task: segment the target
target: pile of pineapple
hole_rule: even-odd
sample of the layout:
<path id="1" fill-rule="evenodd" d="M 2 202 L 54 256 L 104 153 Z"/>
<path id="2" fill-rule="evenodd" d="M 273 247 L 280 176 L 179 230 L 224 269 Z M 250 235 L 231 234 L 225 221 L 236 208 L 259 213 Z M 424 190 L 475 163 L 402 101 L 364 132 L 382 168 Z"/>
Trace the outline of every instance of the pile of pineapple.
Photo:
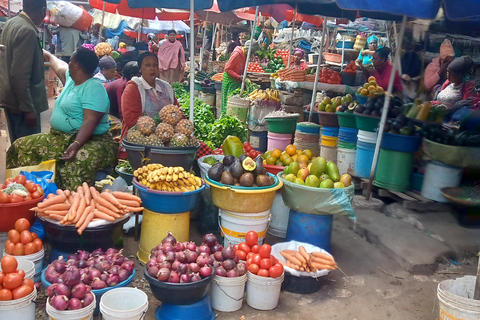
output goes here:
<path id="1" fill-rule="evenodd" d="M 160 110 L 159 115 L 161 121 L 157 126 L 154 119 L 148 116 L 143 116 L 139 118 L 135 126 L 127 132 L 126 140 L 131 143 L 136 144 L 154 146 L 185 147 L 197 146 L 198 141 L 193 134 L 194 127 L 191 121 L 185 118 L 184 114 L 178 106 L 172 105 L 167 105 Z"/>

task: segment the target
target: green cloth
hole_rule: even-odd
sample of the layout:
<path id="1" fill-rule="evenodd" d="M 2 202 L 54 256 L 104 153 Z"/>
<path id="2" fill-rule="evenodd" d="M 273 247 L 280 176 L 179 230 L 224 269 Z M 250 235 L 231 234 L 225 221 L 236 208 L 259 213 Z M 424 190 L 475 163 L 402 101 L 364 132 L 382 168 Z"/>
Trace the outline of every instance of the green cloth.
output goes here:
<path id="1" fill-rule="evenodd" d="M 222 86 L 222 98 L 221 111 L 221 115 L 227 114 L 226 113 L 228 97 L 232 91 L 233 91 L 241 87 L 241 82 L 238 82 L 237 80 L 230 76 L 229 76 L 225 71 L 223 75 Z"/>
<path id="2" fill-rule="evenodd" d="M 63 132 L 74 133 L 80 129 L 83 121 L 83 109 L 93 110 L 105 114 L 100 122 L 94 130 L 93 135 L 98 135 L 106 133 L 109 129 L 108 117 L 109 105 L 110 104 L 108 96 L 102 83 L 96 79 L 91 78 L 80 85 L 76 86 L 68 71 L 66 73 L 66 83 L 61 93 L 55 103 L 50 122 L 52 128 Z"/>
<path id="3" fill-rule="evenodd" d="M 77 190 L 75 189 L 85 181 L 91 186 L 94 182 L 94 177 L 96 172 L 112 166 L 116 160 L 116 154 L 117 150 L 110 132 L 100 135 L 93 135 L 91 138 L 78 152 L 75 159 L 71 162 L 66 162 L 60 159 L 67 148 L 75 140 L 76 134 L 72 134 L 59 131 L 52 128 L 50 132 L 32 135 L 18 139 L 11 145 L 7 152 L 7 160 L 6 164 L 8 169 L 26 166 L 37 165 L 44 161 L 52 159 L 58 160 L 56 167 L 57 173 L 55 182 L 59 188 L 71 190 Z"/>

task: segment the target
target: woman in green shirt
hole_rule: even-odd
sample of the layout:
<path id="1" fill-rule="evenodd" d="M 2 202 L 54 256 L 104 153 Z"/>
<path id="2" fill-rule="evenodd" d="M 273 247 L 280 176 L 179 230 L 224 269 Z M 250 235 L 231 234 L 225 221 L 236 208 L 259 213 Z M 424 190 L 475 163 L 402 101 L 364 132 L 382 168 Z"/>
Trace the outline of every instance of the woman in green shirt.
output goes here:
<path id="1" fill-rule="evenodd" d="M 57 160 L 57 172 L 55 181 L 58 187 L 70 190 L 74 190 L 85 181 L 92 186 L 94 178 L 96 172 L 112 166 L 115 161 L 115 145 L 109 130 L 108 116 L 109 106 L 109 98 L 101 81 L 93 78 L 93 74 L 98 65 L 98 58 L 94 51 L 80 46 L 72 56 L 69 64 L 44 51 L 44 57 L 65 86 L 56 101 L 50 122 L 51 128 L 50 132 L 27 136 L 14 142 L 7 152 L 7 168 L 12 168 L 35 165 L 43 161 L 53 159 Z"/>

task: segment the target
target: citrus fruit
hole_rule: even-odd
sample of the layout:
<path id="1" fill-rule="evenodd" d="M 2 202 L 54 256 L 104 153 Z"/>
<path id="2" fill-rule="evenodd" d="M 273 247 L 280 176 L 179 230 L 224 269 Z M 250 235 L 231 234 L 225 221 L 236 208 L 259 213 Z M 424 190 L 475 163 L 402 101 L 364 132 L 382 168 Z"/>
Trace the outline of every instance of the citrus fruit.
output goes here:
<path id="1" fill-rule="evenodd" d="M 376 80 L 372 80 L 374 79 L 368 81 L 369 85 L 374 86 L 375 86 L 376 88 L 377 84 Z"/>
<path id="2" fill-rule="evenodd" d="M 290 157 L 287 157 L 282 161 L 285 166 L 290 165 L 293 161 L 294 160 Z"/>
<path id="3" fill-rule="evenodd" d="M 283 162 L 279 160 L 278 159 L 275 163 L 276 166 L 283 166 Z"/>
<path id="4" fill-rule="evenodd" d="M 368 89 L 369 85 L 369 83 L 365 83 L 363 86 L 364 89 Z"/>
<path id="5" fill-rule="evenodd" d="M 293 145 L 291 144 L 287 146 L 285 151 L 287 151 L 285 152 L 291 156 L 295 154 L 296 152 L 296 147 Z"/>
<path id="6" fill-rule="evenodd" d="M 284 159 L 290 157 L 290 156 L 289 154 L 284 152 L 284 153 L 281 154 L 279 158 L 280 161 L 284 161 Z"/>
<path id="7" fill-rule="evenodd" d="M 271 155 L 274 156 L 277 160 L 281 155 L 282 151 L 276 148 L 271 151 Z"/>
<path id="8" fill-rule="evenodd" d="M 267 164 L 272 165 L 274 165 L 276 163 L 277 159 L 277 158 L 271 155 L 266 159 Z"/>
<path id="9" fill-rule="evenodd" d="M 370 85 L 368 88 L 368 90 L 369 92 L 376 89 L 376 86 Z"/>
<path id="10" fill-rule="evenodd" d="M 303 154 L 304 153 L 300 150 L 296 150 L 296 154 L 299 156 Z"/>
<path id="11" fill-rule="evenodd" d="M 368 79 L 369 83 L 371 81 L 376 81 L 376 78 L 374 76 L 370 76 Z"/>
<path id="12" fill-rule="evenodd" d="M 298 155 L 296 154 L 292 156 L 292 160 L 296 162 L 298 159 Z"/>
<path id="13" fill-rule="evenodd" d="M 298 158 L 298 162 L 300 163 L 304 163 L 308 164 L 309 160 L 307 156 L 302 154 L 303 155 L 299 155 Z"/>
<path id="14" fill-rule="evenodd" d="M 367 89 L 362 89 L 361 94 L 361 95 L 366 96 L 367 96 L 369 92 L 368 91 Z"/>
<path id="15" fill-rule="evenodd" d="M 312 151 L 309 149 L 305 149 L 303 152 L 303 154 L 307 156 L 309 160 L 311 159 L 313 154 L 312 155 Z"/>

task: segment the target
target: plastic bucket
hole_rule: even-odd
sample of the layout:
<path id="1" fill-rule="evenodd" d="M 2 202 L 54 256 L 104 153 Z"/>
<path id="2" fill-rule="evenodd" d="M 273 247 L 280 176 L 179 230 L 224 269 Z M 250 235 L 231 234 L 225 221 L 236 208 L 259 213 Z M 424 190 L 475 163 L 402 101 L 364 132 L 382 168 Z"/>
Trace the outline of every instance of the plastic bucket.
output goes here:
<path id="1" fill-rule="evenodd" d="M 460 278 L 445 280 L 439 283 L 437 289 L 437 296 L 439 303 L 439 319 L 446 320 L 475 320 L 480 319 L 480 301 L 473 299 L 476 277 L 474 276 L 465 276 Z"/>
<path id="2" fill-rule="evenodd" d="M 405 152 L 394 151 L 381 148 L 375 175 L 374 185 L 389 190 L 401 192 L 409 190 L 410 186 L 410 179 L 412 170 L 414 154 Z"/>
<path id="3" fill-rule="evenodd" d="M 441 189 L 445 187 L 458 187 L 460 183 L 462 176 L 463 170 L 460 168 L 450 166 L 438 161 L 432 161 L 427 164 L 425 172 L 424 177 L 421 193 L 422 196 L 428 199 L 441 202 L 448 202 L 450 201 L 441 194 Z"/>
<path id="4" fill-rule="evenodd" d="M 0 301 L 0 318 L 3 319 L 28 320 L 35 320 L 35 301 L 37 297 L 37 291 L 34 287 L 34 291 L 26 297 L 19 299 L 7 301 Z"/>
<path id="5" fill-rule="evenodd" d="M 355 176 L 363 178 L 369 178 L 373 161 L 374 154 L 375 148 L 375 143 L 368 143 L 364 142 L 359 139 L 357 143 L 357 148 L 355 164 Z"/>
<path id="6" fill-rule="evenodd" d="M 335 145 L 334 147 L 321 144 L 320 151 L 320 156 L 324 157 L 327 161 L 331 161 L 336 163 L 337 159 L 337 148 Z"/>
<path id="7" fill-rule="evenodd" d="M 244 122 L 246 122 L 248 112 L 250 103 L 250 101 L 246 99 L 237 98 L 233 97 L 229 97 L 227 103 L 227 109 L 226 114 L 229 115 L 233 116 Z"/>
<path id="8" fill-rule="evenodd" d="M 337 137 L 339 136 L 339 127 L 332 127 L 322 126 L 321 132 L 322 136 Z"/>
<path id="9" fill-rule="evenodd" d="M 118 288 L 109 291 L 102 296 L 100 302 L 100 311 L 102 315 L 102 319 L 107 320 L 127 319 L 134 320 L 144 319 L 145 313 L 147 312 L 149 304 L 147 294 L 140 290 L 135 288 Z"/>
<path id="10" fill-rule="evenodd" d="M 358 129 L 345 127 L 340 127 L 339 133 L 338 138 L 339 136 L 339 141 L 355 143 L 357 142 Z"/>
<path id="11" fill-rule="evenodd" d="M 267 131 L 263 131 L 257 132 L 249 130 L 249 142 L 252 147 L 256 150 L 262 152 L 266 152 L 267 150 Z"/>
<path id="12" fill-rule="evenodd" d="M 211 298 L 212 308 L 219 311 L 226 312 L 231 312 L 239 310 L 242 306 L 245 292 L 245 284 L 247 280 L 247 274 L 240 277 L 234 277 L 234 278 L 215 276 L 213 279 L 211 286 Z"/>
<path id="13" fill-rule="evenodd" d="M 200 96 L 200 100 L 201 100 L 207 104 L 207 105 L 215 107 L 215 101 L 216 97 L 214 93 L 208 93 L 202 92 Z"/>
<path id="14" fill-rule="evenodd" d="M 274 200 L 271 210 L 271 221 L 268 229 L 268 233 L 274 236 L 281 238 L 285 238 L 286 236 L 287 229 L 290 209 L 284 204 L 282 195 L 281 191 L 277 191 Z"/>
<path id="15" fill-rule="evenodd" d="M 42 249 L 38 252 L 30 255 L 18 256 L 14 256 L 18 262 L 23 261 L 29 261 L 33 263 L 34 265 L 34 274 L 33 278 L 32 278 L 34 282 L 40 282 L 41 274 L 42 271 L 44 266 L 44 250 L 42 246 Z M 3 250 L 3 256 L 9 255 L 4 252 Z"/>
<path id="16" fill-rule="evenodd" d="M 221 90 L 217 90 L 216 93 L 216 105 L 215 103 L 216 109 L 216 113 L 215 115 L 217 119 L 220 118 L 221 110 L 222 92 Z"/>
<path id="17" fill-rule="evenodd" d="M 270 219 L 270 210 L 258 213 L 242 213 L 232 212 L 220 209 L 219 212 L 219 218 L 221 234 L 224 236 L 224 246 L 226 246 L 230 243 L 234 244 L 238 244 L 245 241 L 246 232 L 255 231 L 258 235 L 258 242 L 261 246 L 266 235 L 266 233 Z"/>
<path id="18" fill-rule="evenodd" d="M 292 134 L 295 132 L 297 123 L 298 116 L 294 116 L 296 117 L 284 117 L 268 118 L 264 118 L 267 123 L 268 127 L 268 131 L 271 132 L 281 134 Z"/>
<path id="19" fill-rule="evenodd" d="M 267 137 L 268 137 L 267 150 L 272 150 L 276 148 L 280 150 L 285 150 L 288 145 L 292 143 L 293 134 L 283 134 L 268 132 Z"/>
<path id="20" fill-rule="evenodd" d="M 340 127 L 356 128 L 356 118 L 355 114 L 351 113 L 336 111 L 337 116 Z"/>
<path id="21" fill-rule="evenodd" d="M 375 132 L 371 132 L 362 130 L 358 130 L 357 139 L 357 141 L 363 141 L 363 142 L 376 144 L 377 138 L 377 133 Z"/>
<path id="22" fill-rule="evenodd" d="M 289 218 L 286 238 L 286 242 L 293 240 L 301 242 L 309 243 L 325 250 L 331 253 L 331 237 L 332 231 L 333 215 L 321 215 L 309 214 L 290 209 Z"/>
<path id="23" fill-rule="evenodd" d="M 348 142 L 344 142 L 339 140 L 337 146 L 339 148 L 349 149 L 356 150 L 357 148 L 357 144 L 355 143 Z"/>
<path id="24" fill-rule="evenodd" d="M 91 304 L 86 307 L 76 310 L 68 310 L 60 311 L 52 307 L 50 303 L 50 298 L 47 299 L 46 306 L 46 311 L 48 315 L 50 320 L 55 320 L 59 319 L 64 320 L 89 320 L 93 319 L 93 315 L 96 305 L 96 298 L 94 294 L 94 300 Z"/>
<path id="25" fill-rule="evenodd" d="M 322 134 L 321 139 L 321 144 L 327 146 L 336 147 L 338 142 L 338 137 L 336 137 L 326 136 Z"/>
<path id="26" fill-rule="evenodd" d="M 262 310 L 271 310 L 277 307 L 279 299 L 281 288 L 282 283 L 284 279 L 284 274 L 277 278 L 266 277 L 262 277 L 255 275 L 250 272 L 247 272 L 248 283 L 246 293 L 247 291 L 247 304 L 251 307 L 255 309 Z"/>
<path id="27" fill-rule="evenodd" d="M 139 249 L 137 256 L 142 262 L 146 263 L 148 260 L 152 249 L 159 244 L 166 235 L 171 232 L 179 242 L 189 241 L 190 212 L 187 212 L 175 214 L 167 214 L 159 213 L 144 209 L 143 212 L 143 217 L 140 238 Z"/>
<path id="28" fill-rule="evenodd" d="M 352 149 L 337 148 L 337 166 L 340 173 L 341 174 L 347 173 L 352 174 L 354 173 L 355 169 L 356 154 L 356 150 Z"/>
<path id="29" fill-rule="evenodd" d="M 25 277 L 29 279 L 34 280 L 35 272 L 35 264 L 31 261 L 25 260 L 21 260 L 17 259 L 18 265 L 17 269 L 21 269 L 21 270 L 25 271 Z M 2 270 L 0 266 L 0 271 Z M 15 258 L 17 258 L 16 255 Z"/>

